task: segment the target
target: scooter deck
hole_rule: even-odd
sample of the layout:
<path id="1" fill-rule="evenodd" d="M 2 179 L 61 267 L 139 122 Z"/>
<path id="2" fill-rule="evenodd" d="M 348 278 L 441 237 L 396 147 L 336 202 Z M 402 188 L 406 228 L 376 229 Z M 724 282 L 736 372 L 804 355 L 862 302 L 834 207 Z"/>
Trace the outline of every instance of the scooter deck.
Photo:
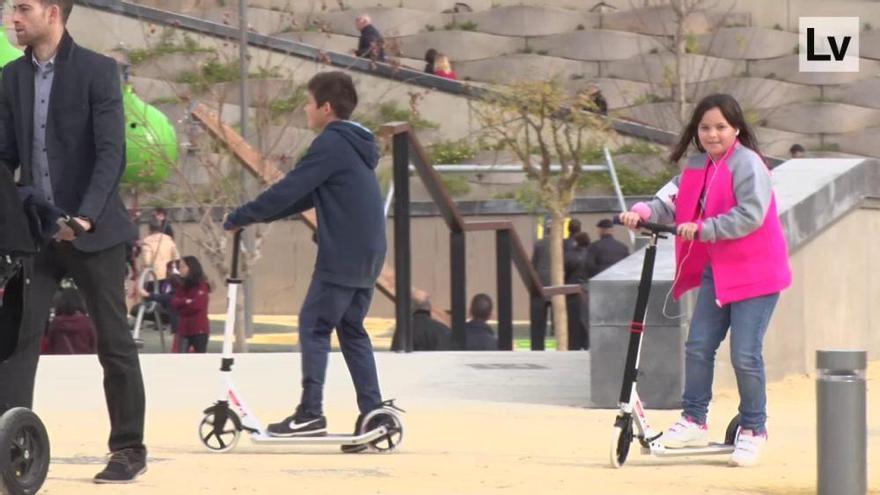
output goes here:
<path id="1" fill-rule="evenodd" d="M 385 436 L 388 432 L 387 427 L 383 426 L 360 435 L 342 434 L 330 434 L 322 436 L 305 436 L 283 437 L 271 436 L 263 432 L 251 434 L 251 441 L 257 444 L 287 444 L 310 445 L 362 445 L 376 440 Z"/>
<path id="2" fill-rule="evenodd" d="M 667 448 L 658 449 L 654 449 L 651 453 L 658 456 L 665 457 L 677 457 L 701 455 L 720 455 L 731 454 L 735 449 L 733 445 L 712 442 L 708 446 L 704 447 Z"/>

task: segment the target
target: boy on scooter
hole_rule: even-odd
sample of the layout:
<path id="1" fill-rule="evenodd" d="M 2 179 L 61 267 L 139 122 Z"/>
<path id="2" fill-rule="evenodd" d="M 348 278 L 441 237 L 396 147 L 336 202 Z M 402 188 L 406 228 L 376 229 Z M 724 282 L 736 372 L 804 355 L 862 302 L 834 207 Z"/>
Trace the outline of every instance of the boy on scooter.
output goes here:
<path id="1" fill-rule="evenodd" d="M 318 252 L 314 274 L 299 316 L 299 332 L 302 366 L 302 397 L 294 413 L 280 422 L 268 426 L 268 434 L 281 437 L 322 436 L 328 431 L 322 409 L 322 399 L 332 330 L 336 328 L 340 346 L 354 383 L 360 413 L 355 430 L 356 435 L 363 415 L 383 405 L 370 338 L 363 325 L 373 294 L 373 286 L 383 266 L 386 249 L 385 222 L 381 192 L 375 172 L 379 156 L 373 133 L 349 119 L 359 100 L 352 80 L 345 72 L 320 72 L 307 83 L 308 94 L 305 106 L 309 128 L 320 133 L 294 169 L 252 201 L 238 208 L 225 218 L 225 230 L 236 230 L 257 222 L 271 222 L 315 207 L 320 224 L 317 233 Z M 345 445 L 342 452 L 357 452 L 367 449 L 365 445 Z"/>

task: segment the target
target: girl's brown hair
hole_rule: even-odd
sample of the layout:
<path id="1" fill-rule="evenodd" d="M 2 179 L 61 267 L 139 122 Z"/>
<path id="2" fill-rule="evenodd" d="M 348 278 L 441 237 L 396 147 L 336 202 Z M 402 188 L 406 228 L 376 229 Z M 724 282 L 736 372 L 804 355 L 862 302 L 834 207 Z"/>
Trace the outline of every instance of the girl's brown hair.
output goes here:
<path id="1" fill-rule="evenodd" d="M 683 131 L 677 144 L 670 155 L 669 160 L 677 163 L 686 153 L 691 143 L 701 152 L 706 152 L 699 141 L 698 129 L 699 124 L 705 113 L 714 108 L 718 108 L 729 124 L 739 131 L 737 138 L 741 144 L 760 154 L 756 137 L 746 120 L 739 104 L 733 96 L 726 94 L 713 94 L 703 98 L 697 105 L 688 124 Z"/>

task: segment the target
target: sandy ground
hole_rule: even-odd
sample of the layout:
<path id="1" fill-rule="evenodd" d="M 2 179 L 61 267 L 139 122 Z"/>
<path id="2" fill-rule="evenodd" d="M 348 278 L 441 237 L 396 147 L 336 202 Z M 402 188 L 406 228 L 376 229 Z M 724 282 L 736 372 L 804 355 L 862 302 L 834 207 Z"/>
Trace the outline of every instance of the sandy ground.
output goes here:
<path id="1" fill-rule="evenodd" d="M 206 452 L 199 444 L 195 433 L 200 411 L 195 398 L 187 400 L 186 379 L 180 378 L 181 400 L 148 405 L 149 471 L 138 484 L 119 486 L 95 486 L 90 479 L 105 462 L 107 419 L 100 400 L 100 389 L 90 385 L 82 390 L 82 403 L 47 397 L 46 384 L 38 392 L 37 409 L 49 428 L 54 460 L 43 493 L 71 495 L 154 494 L 276 494 L 280 493 L 327 494 L 554 494 L 558 493 L 625 494 L 815 494 L 816 464 L 814 376 L 800 376 L 770 385 L 770 440 L 761 466 L 746 469 L 726 467 L 726 456 L 664 459 L 643 456 L 634 448 L 626 465 L 618 471 L 609 467 L 609 443 L 614 411 L 531 404 L 432 399 L 429 394 L 408 401 L 405 440 L 400 451 L 391 454 L 343 455 L 332 447 L 255 447 L 245 437 L 234 451 L 220 455 Z M 880 414 L 869 415 L 869 492 L 880 495 Z M 714 436 L 721 438 L 729 413 L 736 410 L 736 390 L 718 391 L 712 409 L 725 416 L 710 426 Z M 355 415 L 341 401 L 329 401 L 327 413 L 332 431 L 348 431 Z M 873 363 L 869 375 L 869 411 L 880 411 L 880 363 Z M 652 411 L 650 417 L 656 426 L 665 427 L 678 416 L 676 411 Z M 264 421 L 281 419 L 288 411 L 277 404 L 273 410 L 258 410 Z M 148 391 L 157 381 L 147 372 Z"/>

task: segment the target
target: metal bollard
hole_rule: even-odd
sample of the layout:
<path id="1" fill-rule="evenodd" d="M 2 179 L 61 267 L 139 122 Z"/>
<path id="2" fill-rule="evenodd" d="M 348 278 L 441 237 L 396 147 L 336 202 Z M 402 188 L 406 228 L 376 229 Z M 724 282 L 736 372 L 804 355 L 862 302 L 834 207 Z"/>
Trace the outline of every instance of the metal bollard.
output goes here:
<path id="1" fill-rule="evenodd" d="M 818 495 L 864 495 L 867 490 L 867 432 L 866 409 L 866 377 L 867 356 L 865 351 L 820 351 L 816 355 L 818 375 L 817 380 L 817 437 Z"/>

